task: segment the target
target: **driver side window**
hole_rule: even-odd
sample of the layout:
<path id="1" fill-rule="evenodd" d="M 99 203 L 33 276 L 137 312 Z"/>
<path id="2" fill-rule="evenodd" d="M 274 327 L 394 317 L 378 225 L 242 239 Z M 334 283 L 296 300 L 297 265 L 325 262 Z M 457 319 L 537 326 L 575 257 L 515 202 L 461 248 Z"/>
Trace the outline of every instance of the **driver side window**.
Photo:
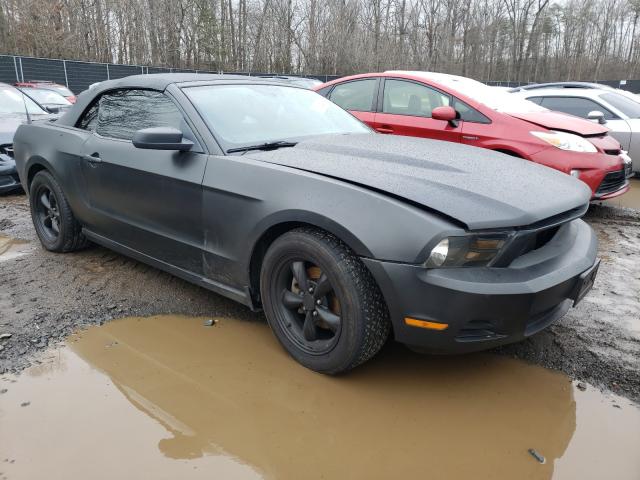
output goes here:
<path id="1" fill-rule="evenodd" d="M 444 106 L 450 106 L 450 97 L 432 88 L 412 82 L 400 80 L 386 79 L 384 88 L 383 113 L 414 116 L 431 117 L 431 113 L 434 108 Z"/>
<path id="2" fill-rule="evenodd" d="M 171 99 L 161 92 L 151 90 L 133 89 L 124 89 L 104 93 L 83 115 L 77 123 L 76 127 L 92 131 L 103 137 L 124 140 L 132 140 L 133 136 L 137 130 L 155 127 L 170 127 L 175 128 L 183 132 L 184 137 L 192 141 L 197 145 L 197 140 L 185 121 L 181 112 L 176 106 Z"/>

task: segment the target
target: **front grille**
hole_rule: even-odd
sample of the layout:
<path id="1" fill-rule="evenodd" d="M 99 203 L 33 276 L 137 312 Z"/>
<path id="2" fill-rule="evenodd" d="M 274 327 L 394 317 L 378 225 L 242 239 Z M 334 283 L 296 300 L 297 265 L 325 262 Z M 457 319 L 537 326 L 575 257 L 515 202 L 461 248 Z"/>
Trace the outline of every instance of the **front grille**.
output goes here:
<path id="1" fill-rule="evenodd" d="M 0 154 L 5 154 L 10 156 L 10 157 L 14 158 L 14 153 L 13 144 L 3 144 L 5 145 L 0 145 Z"/>
<path id="2" fill-rule="evenodd" d="M 625 186 L 626 180 L 625 169 L 614 171 L 606 174 L 597 191 L 596 192 L 596 196 L 600 196 L 615 192 Z"/>

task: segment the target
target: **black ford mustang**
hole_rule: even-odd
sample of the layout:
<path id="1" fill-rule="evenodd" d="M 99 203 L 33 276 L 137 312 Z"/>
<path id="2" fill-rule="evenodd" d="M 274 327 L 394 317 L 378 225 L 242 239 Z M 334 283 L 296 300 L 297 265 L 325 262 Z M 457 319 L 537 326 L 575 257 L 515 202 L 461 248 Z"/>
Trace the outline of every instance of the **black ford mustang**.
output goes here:
<path id="1" fill-rule="evenodd" d="M 45 249 L 68 253 L 92 241 L 155 266 L 254 308 L 263 308 L 272 330 L 289 353 L 305 366 L 328 374 L 346 371 L 369 359 L 380 349 L 391 331 L 397 341 L 436 352 L 465 352 L 517 341 L 539 331 L 561 316 L 590 289 L 597 270 L 596 239 L 590 227 L 579 218 L 587 208 L 590 192 L 581 182 L 545 167 L 489 151 L 450 143 L 376 134 L 346 112 L 314 92 L 259 78 L 174 74 L 138 76 L 105 82 L 87 92 L 56 122 L 20 126 L 13 146 L 22 185 L 29 194 L 35 228 Z"/>

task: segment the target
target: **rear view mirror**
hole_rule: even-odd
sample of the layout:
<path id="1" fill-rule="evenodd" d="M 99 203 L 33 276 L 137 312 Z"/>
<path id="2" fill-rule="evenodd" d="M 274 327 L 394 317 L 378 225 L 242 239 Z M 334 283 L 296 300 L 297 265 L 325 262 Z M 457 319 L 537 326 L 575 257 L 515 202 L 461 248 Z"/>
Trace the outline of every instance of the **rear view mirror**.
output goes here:
<path id="1" fill-rule="evenodd" d="M 596 110 L 589 112 L 587 118 L 591 120 L 596 121 L 600 124 L 605 124 L 606 122 L 605 116 L 603 112 Z"/>
<path id="2" fill-rule="evenodd" d="M 167 150 L 187 151 L 193 147 L 193 142 L 183 138 L 183 133 L 178 129 L 170 127 L 156 127 L 138 130 L 135 133 L 132 140 L 133 145 L 137 148 L 144 149 Z"/>
<path id="3" fill-rule="evenodd" d="M 48 106 L 44 108 L 46 109 L 46 111 L 52 114 L 56 114 L 60 112 L 60 107 Z"/>
<path id="4" fill-rule="evenodd" d="M 431 113 L 431 116 L 433 119 L 446 121 L 453 127 L 457 127 L 458 123 L 457 124 L 458 115 L 456 111 L 453 107 L 449 106 L 441 106 L 433 109 Z"/>

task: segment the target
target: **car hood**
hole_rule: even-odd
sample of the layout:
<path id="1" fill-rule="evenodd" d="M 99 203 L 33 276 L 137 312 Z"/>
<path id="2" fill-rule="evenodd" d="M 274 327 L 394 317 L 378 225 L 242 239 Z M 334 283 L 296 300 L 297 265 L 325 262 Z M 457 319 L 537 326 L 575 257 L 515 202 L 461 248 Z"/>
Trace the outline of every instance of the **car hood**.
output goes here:
<path id="1" fill-rule="evenodd" d="M 551 130 L 557 130 L 574 133 L 584 136 L 602 135 L 610 131 L 607 127 L 595 122 L 571 115 L 552 111 L 545 111 L 541 112 L 517 113 L 506 112 L 508 115 Z"/>
<path id="2" fill-rule="evenodd" d="M 302 141 L 294 147 L 269 151 L 251 152 L 246 155 L 253 159 L 307 171 L 350 182 L 404 199 L 462 222 L 470 229 L 484 229 L 525 226 L 585 205 L 590 200 L 591 192 L 583 183 L 567 175 L 532 162 L 483 149 L 447 142 L 407 137 L 372 134 L 322 136 Z"/>
<path id="3" fill-rule="evenodd" d="M 21 113 L 17 113 L 13 114 L 0 114 L 0 145 L 13 143 L 13 138 L 16 131 L 19 126 L 27 121 L 26 115 Z M 54 118 L 54 115 L 31 115 L 32 122 L 33 121 Z"/>
<path id="4" fill-rule="evenodd" d="M 4 114 L 0 116 L 0 145 L 5 144 L 9 144 L 13 142 L 13 137 L 19 125 L 26 121 L 26 116 L 23 114 Z"/>

